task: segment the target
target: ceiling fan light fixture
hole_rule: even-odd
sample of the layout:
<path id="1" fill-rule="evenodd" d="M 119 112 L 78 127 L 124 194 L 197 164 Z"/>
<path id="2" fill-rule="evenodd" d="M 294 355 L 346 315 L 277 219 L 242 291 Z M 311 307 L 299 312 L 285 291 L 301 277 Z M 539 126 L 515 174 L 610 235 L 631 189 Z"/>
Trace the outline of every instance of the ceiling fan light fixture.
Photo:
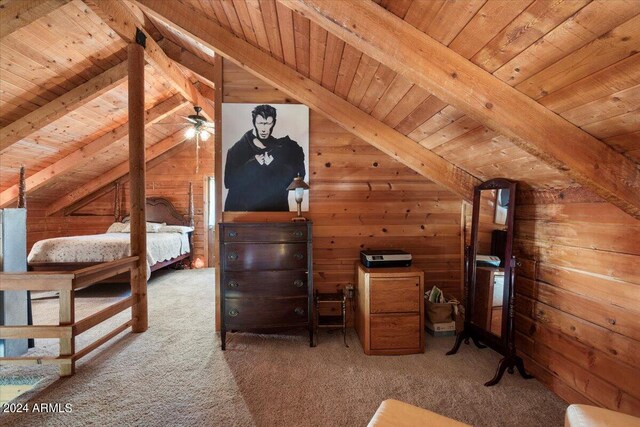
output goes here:
<path id="1" fill-rule="evenodd" d="M 196 134 L 197 132 L 195 128 L 194 127 L 190 127 L 186 129 L 185 133 L 185 137 L 188 138 L 193 138 Z"/>
<path id="2" fill-rule="evenodd" d="M 204 130 L 200 131 L 200 137 L 202 141 L 207 141 L 211 135 L 208 131 Z"/>

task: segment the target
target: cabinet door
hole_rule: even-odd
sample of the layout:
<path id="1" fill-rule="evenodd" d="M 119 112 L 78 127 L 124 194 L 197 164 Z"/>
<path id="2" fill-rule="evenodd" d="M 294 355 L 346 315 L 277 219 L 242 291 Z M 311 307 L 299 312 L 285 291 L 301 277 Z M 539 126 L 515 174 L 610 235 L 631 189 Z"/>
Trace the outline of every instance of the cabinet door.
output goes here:
<path id="1" fill-rule="evenodd" d="M 413 277 L 381 277 L 383 278 L 373 277 L 370 280 L 370 313 L 393 313 L 416 312 L 420 312 L 420 305 L 423 297 L 420 293 L 420 280 L 418 275 Z"/>
<path id="2" fill-rule="evenodd" d="M 404 315 L 402 314 L 397 314 L 393 315 L 377 315 L 371 316 L 371 339 L 371 350 L 398 349 L 415 349 L 420 347 L 420 337 L 421 329 L 420 314 L 414 314 Z"/>

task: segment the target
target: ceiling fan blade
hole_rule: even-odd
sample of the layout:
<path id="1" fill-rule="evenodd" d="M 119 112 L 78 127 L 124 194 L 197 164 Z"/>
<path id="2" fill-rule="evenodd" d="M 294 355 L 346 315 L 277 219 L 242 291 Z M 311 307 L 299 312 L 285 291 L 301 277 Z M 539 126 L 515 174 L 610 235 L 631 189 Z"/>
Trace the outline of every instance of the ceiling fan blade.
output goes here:
<path id="1" fill-rule="evenodd" d="M 182 126 L 184 127 L 189 126 L 190 126 L 190 124 L 182 122 L 183 123 L 177 123 L 161 122 L 157 122 L 153 124 L 164 125 Z"/>
<path id="2" fill-rule="evenodd" d="M 194 124 L 197 122 L 191 116 L 181 115 L 177 115 L 174 117 L 178 117 L 187 121 L 192 124 Z"/>

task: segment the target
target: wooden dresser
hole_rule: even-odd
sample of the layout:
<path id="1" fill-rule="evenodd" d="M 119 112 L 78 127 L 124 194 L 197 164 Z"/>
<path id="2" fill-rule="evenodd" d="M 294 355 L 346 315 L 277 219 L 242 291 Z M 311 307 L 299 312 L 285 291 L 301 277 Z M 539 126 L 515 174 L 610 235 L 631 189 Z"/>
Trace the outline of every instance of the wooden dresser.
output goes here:
<path id="1" fill-rule="evenodd" d="M 365 353 L 369 355 L 394 355 L 420 353 L 424 352 L 425 345 L 424 318 L 424 275 L 422 271 L 413 267 L 401 268 L 367 268 L 358 263 L 356 267 L 358 279 L 356 294 L 356 330 Z"/>
<path id="2" fill-rule="evenodd" d="M 244 331 L 267 332 L 298 327 L 308 328 L 311 346 L 313 343 L 313 333 L 312 230 L 312 222 L 294 222 L 278 223 L 221 223 L 219 227 L 220 237 L 221 301 L 222 318 L 221 329 L 222 350 L 225 349 L 227 331 Z"/>

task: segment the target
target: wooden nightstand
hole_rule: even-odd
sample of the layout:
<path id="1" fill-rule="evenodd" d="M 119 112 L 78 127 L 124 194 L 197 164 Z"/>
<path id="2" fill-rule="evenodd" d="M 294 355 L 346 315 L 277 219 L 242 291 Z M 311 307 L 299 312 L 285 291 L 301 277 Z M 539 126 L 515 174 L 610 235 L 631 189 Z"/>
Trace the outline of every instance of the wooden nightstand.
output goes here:
<path id="1" fill-rule="evenodd" d="M 356 266 L 358 278 L 356 293 L 356 330 L 365 353 L 369 355 L 395 355 L 420 353 L 424 352 L 425 343 L 424 326 L 424 275 L 422 271 L 413 267 L 401 268 L 367 268 L 358 263 Z"/>

